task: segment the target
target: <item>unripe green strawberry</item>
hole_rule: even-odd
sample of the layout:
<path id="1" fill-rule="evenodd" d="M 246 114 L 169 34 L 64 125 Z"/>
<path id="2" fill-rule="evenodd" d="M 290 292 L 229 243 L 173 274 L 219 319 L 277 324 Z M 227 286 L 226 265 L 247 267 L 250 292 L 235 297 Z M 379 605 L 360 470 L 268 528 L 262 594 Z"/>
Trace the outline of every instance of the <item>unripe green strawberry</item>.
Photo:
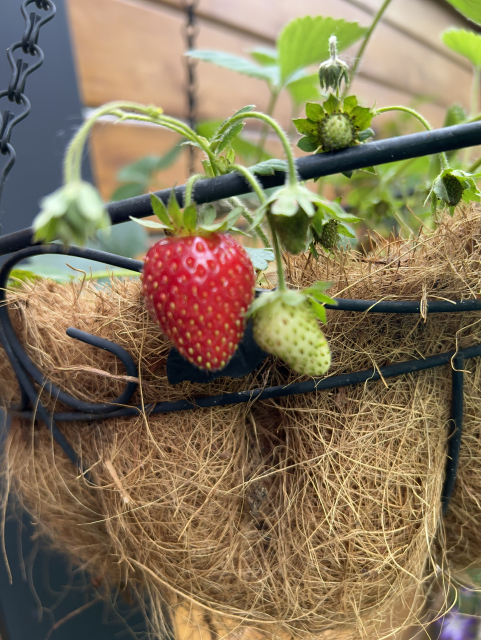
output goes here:
<path id="1" fill-rule="evenodd" d="M 446 203 L 450 206 L 456 206 L 460 201 L 462 197 L 463 190 L 463 186 L 460 180 L 455 176 L 451 174 L 446 174 L 442 179 L 444 186 L 448 196 Z"/>
<path id="2" fill-rule="evenodd" d="M 336 114 L 325 116 L 320 123 L 320 139 L 324 151 L 330 151 L 342 149 L 350 146 L 355 137 L 356 131 L 354 126 L 349 116 L 344 113 L 336 113 Z"/>
<path id="3" fill-rule="evenodd" d="M 320 239 L 320 243 L 325 249 L 329 250 L 334 249 L 337 245 L 339 241 L 338 222 L 331 218 L 322 228 L 322 233 Z"/>
<path id="4" fill-rule="evenodd" d="M 328 343 L 319 326 L 318 321 L 309 301 L 305 299 L 298 304 L 294 305 L 288 303 L 280 296 L 269 303 L 259 308 L 254 315 L 253 332 L 255 340 L 262 349 L 280 358 L 298 373 L 313 376 L 319 376 L 325 373 L 329 369 L 331 358 Z"/>
<path id="5" fill-rule="evenodd" d="M 310 219 L 302 209 L 299 209 L 297 213 L 293 216 L 279 215 L 272 215 L 271 218 L 273 225 L 283 247 L 291 254 L 298 254 L 306 249 L 308 227 L 309 229 Z"/>

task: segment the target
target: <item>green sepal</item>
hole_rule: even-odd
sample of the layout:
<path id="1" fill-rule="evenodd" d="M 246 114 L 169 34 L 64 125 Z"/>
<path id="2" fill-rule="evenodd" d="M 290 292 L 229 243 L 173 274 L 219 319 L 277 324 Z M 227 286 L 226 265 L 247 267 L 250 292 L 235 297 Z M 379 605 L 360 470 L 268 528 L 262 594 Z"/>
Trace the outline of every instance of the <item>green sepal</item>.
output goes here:
<path id="1" fill-rule="evenodd" d="M 173 229 L 167 210 L 162 200 L 157 196 L 151 192 L 150 197 L 152 209 L 155 215 L 166 228 Z"/>
<path id="2" fill-rule="evenodd" d="M 172 226 L 167 226 L 163 224 L 156 221 L 135 218 L 129 215 L 130 220 L 135 222 L 141 226 L 151 229 L 166 230 L 164 229 L 172 230 Z"/>
<path id="3" fill-rule="evenodd" d="M 322 323 L 327 324 L 327 319 L 326 310 L 324 306 L 317 301 L 316 299 L 311 296 L 306 296 L 309 301 L 310 305 L 316 316 Z"/>
<path id="4" fill-rule="evenodd" d="M 306 136 L 299 139 L 297 143 L 298 148 L 306 152 L 314 152 L 319 148 L 319 143 L 311 137 Z"/>
<path id="5" fill-rule="evenodd" d="M 174 230 L 181 230 L 183 226 L 183 216 L 175 194 L 175 188 L 172 188 L 170 192 L 167 208 L 168 213 L 173 224 Z"/>
<path id="6" fill-rule="evenodd" d="M 356 235 L 351 232 L 344 224 L 338 222 L 337 230 L 339 234 L 352 239 L 356 238 Z"/>
<path id="7" fill-rule="evenodd" d="M 198 215 L 197 214 L 197 210 L 196 205 L 192 204 L 184 208 L 183 217 L 183 227 L 187 232 L 191 233 L 196 232 Z"/>
<path id="8" fill-rule="evenodd" d="M 311 102 L 307 102 L 305 108 L 307 119 L 315 123 L 320 122 L 325 115 L 324 109 L 320 104 Z"/>
<path id="9" fill-rule="evenodd" d="M 217 223 L 209 224 L 204 224 L 200 227 L 203 231 L 212 232 L 224 232 L 230 230 L 237 222 L 243 213 L 243 207 L 236 207 L 230 212 L 223 221 Z"/>
<path id="10" fill-rule="evenodd" d="M 317 123 L 307 118 L 298 118 L 291 120 L 300 134 L 307 136 L 315 140 L 318 138 L 319 132 L 319 128 Z"/>
<path id="11" fill-rule="evenodd" d="M 369 127 L 359 132 L 361 133 L 358 134 L 358 139 L 360 143 L 364 142 L 369 139 L 375 135 L 375 132 Z"/>
<path id="12" fill-rule="evenodd" d="M 336 112 L 340 110 L 341 100 L 333 95 L 335 94 L 330 94 L 329 98 L 322 105 L 325 112 L 329 115 L 331 115 Z"/>

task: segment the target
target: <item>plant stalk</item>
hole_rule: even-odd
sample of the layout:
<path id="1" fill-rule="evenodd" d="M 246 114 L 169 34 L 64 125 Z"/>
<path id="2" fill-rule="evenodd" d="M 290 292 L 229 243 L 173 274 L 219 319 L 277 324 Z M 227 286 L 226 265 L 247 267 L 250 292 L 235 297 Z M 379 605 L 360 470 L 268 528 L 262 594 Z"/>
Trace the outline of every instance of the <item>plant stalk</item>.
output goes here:
<path id="1" fill-rule="evenodd" d="M 286 291 L 283 262 L 282 259 L 282 255 L 277 234 L 274 228 L 270 214 L 269 213 L 267 217 L 271 232 L 276 263 L 278 278 L 278 283 L 277 287 L 279 291 Z"/>
<path id="2" fill-rule="evenodd" d="M 345 97 L 356 74 L 370 39 L 374 31 L 378 24 L 391 1 L 392 0 L 385 0 L 375 15 L 373 20 L 365 36 L 355 61 L 350 77 L 349 84 L 346 84 L 343 95 Z"/>
<path id="3" fill-rule="evenodd" d="M 399 105 L 398 105 L 376 109 L 375 116 L 388 112 L 393 111 L 400 111 L 408 114 L 416 118 L 428 131 L 432 131 L 433 129 L 429 122 L 420 114 L 416 111 L 414 109 Z M 441 168 L 443 170 L 449 168 L 449 163 L 446 154 L 442 152 L 438 154 L 440 162 Z"/>

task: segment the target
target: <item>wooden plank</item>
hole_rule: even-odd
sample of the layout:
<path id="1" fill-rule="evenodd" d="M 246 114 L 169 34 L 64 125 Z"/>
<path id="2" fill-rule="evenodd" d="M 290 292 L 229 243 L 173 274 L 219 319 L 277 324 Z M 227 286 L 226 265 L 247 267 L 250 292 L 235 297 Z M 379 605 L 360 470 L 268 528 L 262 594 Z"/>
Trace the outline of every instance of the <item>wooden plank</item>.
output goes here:
<path id="1" fill-rule="evenodd" d="M 244 30 L 248 34 L 274 41 L 282 28 L 291 20 L 297 17 L 307 15 L 323 15 L 353 21 L 357 21 L 366 26 L 371 23 L 373 14 L 381 7 L 383 0 L 310 0 L 299 0 L 295 3 L 269 0 L 259 3 L 254 0 L 244 0 L 233 3 L 227 3 L 222 0 L 201 0 L 198 9 L 198 15 L 208 20 L 212 20 L 230 27 Z M 469 23 L 459 14 L 446 9 L 436 0 L 398 0 L 389 5 L 383 18 L 384 25 L 380 24 L 376 30 L 383 29 L 386 25 L 401 33 L 410 37 L 467 68 L 470 66 L 463 57 L 450 51 L 440 40 L 440 33 L 450 26 L 469 28 Z M 157 3 L 182 8 L 181 0 L 152 0 Z M 251 20 L 251 14 L 255 10 L 256 20 Z"/>
<path id="2" fill-rule="evenodd" d="M 185 74 L 182 62 L 183 42 L 182 38 L 183 14 L 174 8 L 139 1 L 113 0 L 68 0 L 84 103 L 93 106 L 118 98 L 158 104 L 171 114 L 181 116 L 185 114 L 183 85 Z M 442 59 L 440 55 L 384 25 L 374 37 L 362 65 L 365 78 L 404 93 L 428 96 L 431 101 L 446 105 L 456 100 L 466 105 L 469 98 L 470 74 L 452 61 Z M 219 118 L 246 104 L 254 102 L 262 109 L 266 108 L 268 97 L 267 89 L 261 81 L 238 76 L 227 70 L 217 68 L 206 63 L 199 63 L 198 70 L 200 118 Z M 224 29 L 209 21 L 201 20 L 198 41 L 198 48 L 214 48 L 242 55 L 247 50 L 259 44 L 259 40 L 242 33 Z M 240 5 L 248 16 L 256 15 L 256 24 L 262 20 L 262 12 L 258 17 L 256 0 L 243 0 L 242 3 L 228 3 L 230 8 Z M 284 124 L 291 117 L 288 97 L 282 97 L 276 115 Z M 298 0 L 296 11 L 308 4 L 308 0 Z M 261 8 L 270 3 L 259 3 Z M 292 5 L 282 3 L 282 7 Z"/>

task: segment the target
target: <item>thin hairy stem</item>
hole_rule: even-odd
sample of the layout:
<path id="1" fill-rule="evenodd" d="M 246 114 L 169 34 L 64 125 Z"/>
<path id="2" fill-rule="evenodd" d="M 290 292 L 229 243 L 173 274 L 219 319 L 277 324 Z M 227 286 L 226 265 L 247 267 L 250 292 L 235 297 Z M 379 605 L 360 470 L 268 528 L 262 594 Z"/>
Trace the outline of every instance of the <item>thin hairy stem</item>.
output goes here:
<path id="1" fill-rule="evenodd" d="M 284 273 L 284 268 L 282 258 L 282 254 L 277 234 L 274 228 L 270 214 L 267 215 L 268 221 L 271 230 L 272 240 L 275 256 L 278 278 L 278 285 L 277 287 L 279 291 L 285 291 L 286 289 Z"/>

